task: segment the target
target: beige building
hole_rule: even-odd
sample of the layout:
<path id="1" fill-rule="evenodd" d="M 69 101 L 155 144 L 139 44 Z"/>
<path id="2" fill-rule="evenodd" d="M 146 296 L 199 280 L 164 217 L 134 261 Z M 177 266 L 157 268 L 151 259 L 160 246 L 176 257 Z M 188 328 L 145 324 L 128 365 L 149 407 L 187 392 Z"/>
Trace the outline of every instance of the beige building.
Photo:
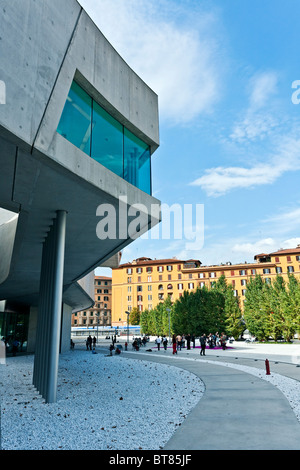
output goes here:
<path id="1" fill-rule="evenodd" d="M 247 286 L 250 278 L 256 275 L 261 275 L 267 282 L 272 282 L 278 273 L 287 278 L 288 273 L 300 276 L 300 245 L 293 249 L 279 250 L 273 253 L 264 253 L 256 255 L 252 263 L 233 264 L 229 262 L 219 265 L 203 266 L 199 260 L 179 260 L 175 258 L 155 260 L 148 258 L 140 258 L 128 263 L 121 265 L 117 268 L 112 270 L 112 326 L 125 325 L 127 321 L 126 311 L 130 312 L 133 308 L 137 308 L 141 311 L 150 310 L 169 296 L 174 303 L 185 291 L 191 291 L 205 286 L 209 288 L 224 274 L 228 284 L 232 285 L 235 295 L 239 297 L 241 309 L 243 308 Z"/>
<path id="2" fill-rule="evenodd" d="M 89 327 L 103 326 L 111 326 L 112 300 L 112 278 L 103 276 L 94 276 L 94 289 L 95 303 L 93 307 L 86 310 L 75 313 L 72 314 L 72 327 L 80 326 Z"/>

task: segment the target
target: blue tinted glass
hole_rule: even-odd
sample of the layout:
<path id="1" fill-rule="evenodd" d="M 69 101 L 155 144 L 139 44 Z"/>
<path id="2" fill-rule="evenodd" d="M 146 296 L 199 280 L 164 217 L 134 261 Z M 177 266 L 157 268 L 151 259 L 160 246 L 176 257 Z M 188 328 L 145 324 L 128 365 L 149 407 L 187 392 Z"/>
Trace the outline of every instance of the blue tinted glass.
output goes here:
<path id="1" fill-rule="evenodd" d="M 124 179 L 145 192 L 151 195 L 151 165 L 150 161 L 151 159 L 149 146 L 125 128 L 124 131 Z"/>
<path id="2" fill-rule="evenodd" d="M 84 152 L 90 155 L 91 120 L 92 102 L 92 98 L 75 82 L 73 82 L 65 105 L 57 131 L 64 137 Z"/>
<path id="3" fill-rule="evenodd" d="M 151 155 L 149 146 L 133 134 L 109 114 L 100 106 L 75 82 L 73 82 L 63 111 L 57 131 L 70 142 L 107 168 L 133 185 L 151 195 Z"/>
<path id="4" fill-rule="evenodd" d="M 92 158 L 96 160 L 119 176 L 123 177 L 123 126 L 111 116 L 95 102 L 93 102 L 93 116 L 92 147 L 91 154 Z"/>

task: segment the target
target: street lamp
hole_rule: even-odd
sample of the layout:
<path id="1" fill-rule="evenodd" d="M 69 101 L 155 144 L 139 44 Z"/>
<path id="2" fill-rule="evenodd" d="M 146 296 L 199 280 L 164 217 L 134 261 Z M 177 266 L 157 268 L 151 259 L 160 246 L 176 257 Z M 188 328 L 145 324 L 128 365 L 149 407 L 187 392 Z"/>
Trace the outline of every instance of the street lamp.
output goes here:
<path id="1" fill-rule="evenodd" d="M 129 318 L 130 312 L 126 311 L 125 312 L 127 315 L 127 345 L 129 345 Z"/>
<path id="2" fill-rule="evenodd" d="M 170 313 L 171 309 L 170 308 L 166 308 L 166 310 L 168 313 L 169 330 L 169 343 L 171 338 L 170 333 Z"/>

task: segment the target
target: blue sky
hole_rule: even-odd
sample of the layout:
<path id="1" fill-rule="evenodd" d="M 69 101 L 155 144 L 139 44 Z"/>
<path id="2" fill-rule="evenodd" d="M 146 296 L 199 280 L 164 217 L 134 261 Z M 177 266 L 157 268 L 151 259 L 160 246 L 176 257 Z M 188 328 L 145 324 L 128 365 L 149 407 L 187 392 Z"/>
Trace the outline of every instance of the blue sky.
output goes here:
<path id="1" fill-rule="evenodd" d="M 81 0 L 80 2 L 110 42 L 126 61 L 158 95 L 160 116 L 160 146 L 152 158 L 153 195 L 166 204 L 186 204 L 204 207 L 204 244 L 187 251 L 187 240 L 149 238 L 136 240 L 123 251 L 122 263 L 139 257 L 198 259 L 205 265 L 218 264 L 229 261 L 235 263 L 253 260 L 255 254 L 295 246 L 300 243 L 300 105 L 292 103 L 292 96 L 297 90 L 292 88 L 293 81 L 300 80 L 299 56 L 300 32 L 298 21 L 300 14 L 299 0 L 112 0 Z M 195 217 L 194 230 L 202 230 Z"/>

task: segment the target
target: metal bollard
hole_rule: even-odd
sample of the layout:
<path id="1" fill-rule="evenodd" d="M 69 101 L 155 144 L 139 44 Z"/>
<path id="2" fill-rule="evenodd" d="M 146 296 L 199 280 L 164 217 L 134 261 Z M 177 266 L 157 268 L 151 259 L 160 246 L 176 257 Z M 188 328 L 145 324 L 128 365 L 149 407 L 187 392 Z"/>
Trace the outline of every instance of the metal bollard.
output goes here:
<path id="1" fill-rule="evenodd" d="M 265 360 L 266 370 L 266 375 L 270 375 L 270 369 L 269 360 L 267 359 Z"/>

